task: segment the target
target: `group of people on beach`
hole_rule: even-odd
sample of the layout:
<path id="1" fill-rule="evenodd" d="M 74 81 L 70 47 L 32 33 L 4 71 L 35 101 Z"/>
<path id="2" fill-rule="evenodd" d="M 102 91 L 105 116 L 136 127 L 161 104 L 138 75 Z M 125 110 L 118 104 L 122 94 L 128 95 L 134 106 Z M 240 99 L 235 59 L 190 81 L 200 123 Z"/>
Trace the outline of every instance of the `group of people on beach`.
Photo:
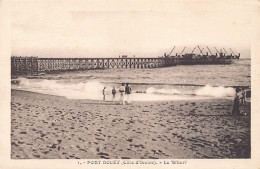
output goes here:
<path id="1" fill-rule="evenodd" d="M 232 111 L 232 115 L 240 115 L 244 114 L 240 111 L 240 106 L 241 106 L 245 105 L 245 101 L 246 95 L 245 97 L 246 93 L 245 90 L 242 88 L 236 88 L 236 92 L 234 100 L 233 110 Z"/>
<path id="2" fill-rule="evenodd" d="M 132 89 L 128 83 L 124 84 L 126 83 L 121 83 L 123 84 L 119 87 L 120 99 L 121 100 L 119 100 L 122 105 L 129 104 L 131 104 L 131 97 Z M 117 93 L 115 87 L 113 87 L 112 90 L 112 100 L 114 103 L 116 94 Z M 107 100 L 106 99 L 106 92 L 105 94 L 106 87 L 104 87 L 103 92 L 103 101 Z"/>

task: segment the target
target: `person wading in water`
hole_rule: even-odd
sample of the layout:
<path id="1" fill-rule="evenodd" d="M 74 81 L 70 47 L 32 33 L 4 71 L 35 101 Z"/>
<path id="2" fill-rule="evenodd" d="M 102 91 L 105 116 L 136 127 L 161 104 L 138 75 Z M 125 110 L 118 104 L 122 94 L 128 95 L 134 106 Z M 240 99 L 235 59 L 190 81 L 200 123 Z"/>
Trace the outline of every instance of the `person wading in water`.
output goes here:
<path id="1" fill-rule="evenodd" d="M 120 93 L 120 102 L 122 102 L 123 106 L 125 104 L 124 100 L 125 86 L 123 82 L 121 87 L 120 85 L 119 91 Z"/>
<path id="2" fill-rule="evenodd" d="M 106 87 L 104 87 L 103 92 L 103 101 L 105 101 L 105 93 Z"/>
<path id="3" fill-rule="evenodd" d="M 234 100 L 233 110 L 232 111 L 232 115 L 240 115 L 240 111 L 239 104 L 240 106 L 238 91 L 239 93 L 239 89 L 237 88 L 236 87 L 236 92 Z"/>
<path id="4" fill-rule="evenodd" d="M 112 92 L 112 100 L 114 103 L 115 99 L 116 91 L 115 87 L 113 87 Z"/>
<path id="5" fill-rule="evenodd" d="M 241 92 L 241 96 L 240 101 L 241 105 L 245 105 L 245 91 L 242 87 Z"/>
<path id="6" fill-rule="evenodd" d="M 131 97 L 130 97 L 132 89 L 131 88 L 129 84 L 127 82 L 125 89 L 126 99 L 126 103 L 129 104 L 131 103 Z"/>

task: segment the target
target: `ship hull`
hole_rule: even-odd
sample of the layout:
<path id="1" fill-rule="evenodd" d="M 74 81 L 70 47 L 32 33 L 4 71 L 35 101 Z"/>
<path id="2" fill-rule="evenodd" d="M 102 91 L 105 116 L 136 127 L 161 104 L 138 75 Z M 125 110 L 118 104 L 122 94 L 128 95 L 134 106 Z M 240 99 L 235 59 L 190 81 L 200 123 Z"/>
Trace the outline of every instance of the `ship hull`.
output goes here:
<path id="1" fill-rule="evenodd" d="M 222 58 L 178 58 L 177 65 L 202 65 L 219 64 L 230 64 L 232 63 L 232 59 Z"/>

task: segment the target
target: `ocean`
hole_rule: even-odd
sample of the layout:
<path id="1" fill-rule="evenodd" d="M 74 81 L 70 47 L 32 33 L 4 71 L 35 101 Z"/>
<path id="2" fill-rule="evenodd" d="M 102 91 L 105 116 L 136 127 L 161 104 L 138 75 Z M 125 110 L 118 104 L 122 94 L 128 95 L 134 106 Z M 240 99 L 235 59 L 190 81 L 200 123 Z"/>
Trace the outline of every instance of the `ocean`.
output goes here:
<path id="1" fill-rule="evenodd" d="M 245 86 L 250 87 L 251 83 L 251 59 L 242 59 L 233 61 L 232 65 L 180 65 L 171 67 L 148 69 L 116 69 L 94 70 L 75 71 L 47 74 L 38 79 L 30 79 L 20 78 L 20 85 L 12 85 L 13 89 L 25 90 L 40 93 L 64 96 L 70 99 L 82 99 L 103 100 L 102 90 L 106 86 L 106 100 L 110 101 L 112 96 L 111 91 L 114 86 L 117 90 L 116 100 L 120 99 L 118 89 L 122 83 L 129 83 L 133 90 L 131 97 L 133 101 L 151 101 L 166 100 L 201 99 L 227 98 L 232 99 L 235 94 L 234 86 Z"/>

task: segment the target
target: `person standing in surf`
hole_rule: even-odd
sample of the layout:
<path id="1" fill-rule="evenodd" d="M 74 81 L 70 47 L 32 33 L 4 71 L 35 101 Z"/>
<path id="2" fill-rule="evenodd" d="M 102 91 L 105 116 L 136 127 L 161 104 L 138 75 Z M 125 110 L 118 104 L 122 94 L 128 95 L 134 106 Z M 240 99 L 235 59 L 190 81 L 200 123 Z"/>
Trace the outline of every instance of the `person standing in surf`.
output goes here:
<path id="1" fill-rule="evenodd" d="M 123 106 L 125 104 L 124 100 L 125 86 L 123 82 L 119 89 L 120 95 L 120 102 L 122 102 Z"/>
<path id="2" fill-rule="evenodd" d="M 112 92 L 112 100 L 114 103 L 115 99 L 116 91 L 115 87 L 113 87 Z"/>
<path id="3" fill-rule="evenodd" d="M 245 91 L 242 87 L 241 92 L 241 96 L 240 101 L 241 99 L 240 103 L 241 101 L 241 105 L 245 105 Z"/>
<path id="4" fill-rule="evenodd" d="M 240 115 L 240 108 L 239 107 L 240 103 L 239 98 L 239 93 L 238 95 L 239 90 L 240 89 L 236 88 L 236 92 L 234 100 L 234 103 L 232 111 L 232 115 Z"/>
<path id="5" fill-rule="evenodd" d="M 126 103 L 129 104 L 131 103 L 131 95 L 130 97 L 132 89 L 131 88 L 129 84 L 127 82 L 125 89 L 126 99 Z"/>
<path id="6" fill-rule="evenodd" d="M 104 87 L 103 90 L 103 101 L 105 101 L 105 93 L 106 87 Z"/>

